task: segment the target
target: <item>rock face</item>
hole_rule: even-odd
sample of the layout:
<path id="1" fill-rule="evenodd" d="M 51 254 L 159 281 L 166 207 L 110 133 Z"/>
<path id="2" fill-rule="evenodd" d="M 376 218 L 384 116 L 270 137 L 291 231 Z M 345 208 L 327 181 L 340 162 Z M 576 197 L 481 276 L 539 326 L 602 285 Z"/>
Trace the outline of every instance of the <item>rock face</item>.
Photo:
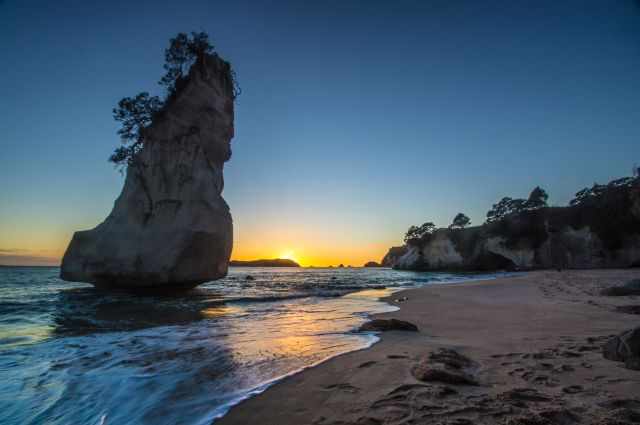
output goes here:
<path id="1" fill-rule="evenodd" d="M 221 195 L 223 188 L 223 165 L 231 156 L 230 142 L 234 134 L 234 96 L 230 65 L 217 56 L 207 55 L 196 62 L 185 79 L 181 80 L 174 95 L 169 98 L 164 108 L 145 131 L 145 141 L 136 165 L 128 166 L 123 189 L 108 217 L 94 229 L 75 232 L 62 261 L 61 278 L 70 281 L 86 282 L 105 287 L 142 288 L 188 288 L 225 276 L 232 247 L 232 219 L 227 204 Z"/>
<path id="2" fill-rule="evenodd" d="M 640 179 L 635 187 L 612 190 L 607 196 L 583 205 L 568 207 L 550 207 L 521 213 L 493 223 L 462 229 L 439 229 L 416 243 L 391 248 L 382 261 L 384 265 L 398 269 L 421 270 L 519 270 L 546 268 L 591 268 L 630 267 L 640 265 L 640 201 L 637 195 L 640 190 Z"/>
<path id="3" fill-rule="evenodd" d="M 384 267 L 393 267 L 400 257 L 407 253 L 407 246 L 399 246 L 390 248 L 387 254 L 385 255 L 380 264 Z"/>

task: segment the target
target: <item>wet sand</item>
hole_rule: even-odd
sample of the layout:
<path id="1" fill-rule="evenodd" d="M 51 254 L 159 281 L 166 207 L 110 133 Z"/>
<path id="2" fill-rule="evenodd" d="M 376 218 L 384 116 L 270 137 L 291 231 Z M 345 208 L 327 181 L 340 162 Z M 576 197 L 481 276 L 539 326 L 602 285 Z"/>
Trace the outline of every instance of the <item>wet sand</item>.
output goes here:
<path id="1" fill-rule="evenodd" d="M 375 318 L 396 318 L 417 324 L 419 332 L 392 331 L 383 333 L 381 342 L 368 349 L 342 355 L 281 381 L 263 393 L 236 406 L 216 424 L 314 425 L 443 424 L 625 424 L 640 423 L 640 371 L 625 370 L 623 364 L 603 359 L 600 347 L 610 336 L 640 324 L 640 315 L 615 311 L 617 306 L 640 305 L 640 297 L 607 297 L 599 295 L 601 290 L 640 277 L 640 269 L 630 270 L 541 271 L 489 281 L 429 286 L 396 293 L 387 301 L 400 307 L 400 311 L 379 315 Z M 441 348 L 453 349 L 473 360 L 478 365 L 473 374 L 479 385 L 457 385 L 416 380 L 411 371 L 416 364 Z"/>

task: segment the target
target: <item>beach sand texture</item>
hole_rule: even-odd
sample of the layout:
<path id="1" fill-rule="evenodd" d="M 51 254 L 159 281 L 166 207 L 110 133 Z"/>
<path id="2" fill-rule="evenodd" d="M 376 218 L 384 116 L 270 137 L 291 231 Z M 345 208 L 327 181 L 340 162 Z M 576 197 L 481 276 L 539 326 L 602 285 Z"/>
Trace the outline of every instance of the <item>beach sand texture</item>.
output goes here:
<path id="1" fill-rule="evenodd" d="M 400 307 L 399 311 L 376 316 L 376 318 L 396 318 L 417 324 L 419 332 L 390 331 L 383 334 L 381 342 L 368 349 L 342 355 L 281 381 L 263 393 L 238 405 L 217 423 L 224 424 L 313 425 L 446 424 L 627 424 L 640 423 L 640 371 L 627 370 L 622 363 L 609 361 L 602 357 L 602 344 L 611 336 L 640 324 L 640 315 L 616 311 L 619 306 L 640 305 L 640 296 L 608 297 L 599 295 L 601 290 L 640 277 L 640 269 L 622 270 L 538 271 L 496 280 L 429 286 L 393 294 L 387 301 Z M 419 381 L 412 372 L 418 364 L 429 365 L 428 356 L 444 348 L 455 350 L 472 361 L 466 370 L 477 385 Z"/>

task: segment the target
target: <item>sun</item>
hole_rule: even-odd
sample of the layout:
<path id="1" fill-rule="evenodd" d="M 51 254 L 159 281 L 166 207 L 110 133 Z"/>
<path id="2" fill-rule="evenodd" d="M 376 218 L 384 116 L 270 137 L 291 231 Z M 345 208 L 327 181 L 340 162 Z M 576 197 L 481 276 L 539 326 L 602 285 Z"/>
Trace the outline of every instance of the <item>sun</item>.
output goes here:
<path id="1" fill-rule="evenodd" d="M 283 251 L 279 256 L 279 258 L 283 259 L 287 259 L 295 261 L 294 252 L 291 250 L 286 250 L 288 251 Z"/>

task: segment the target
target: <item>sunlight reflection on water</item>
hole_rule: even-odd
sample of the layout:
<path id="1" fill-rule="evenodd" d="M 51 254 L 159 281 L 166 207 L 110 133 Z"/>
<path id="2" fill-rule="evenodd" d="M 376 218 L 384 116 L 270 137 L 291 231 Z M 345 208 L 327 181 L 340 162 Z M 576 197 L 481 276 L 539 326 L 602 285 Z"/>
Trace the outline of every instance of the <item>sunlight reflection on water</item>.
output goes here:
<path id="1" fill-rule="evenodd" d="M 135 296 L 123 293 L 101 293 L 90 287 L 62 282 L 57 278 L 58 268 L 0 269 L 0 424 L 97 424 L 104 417 L 104 424 L 192 424 L 207 423 L 227 410 L 229 406 L 284 376 L 339 354 L 368 346 L 376 340 L 375 335 L 350 332 L 362 324 L 368 314 L 395 309 L 377 300 L 393 290 L 432 282 L 465 279 L 469 277 L 443 274 L 400 272 L 384 269 L 232 269 L 228 277 L 179 296 Z M 250 281 L 245 278 L 249 273 L 255 279 Z"/>

